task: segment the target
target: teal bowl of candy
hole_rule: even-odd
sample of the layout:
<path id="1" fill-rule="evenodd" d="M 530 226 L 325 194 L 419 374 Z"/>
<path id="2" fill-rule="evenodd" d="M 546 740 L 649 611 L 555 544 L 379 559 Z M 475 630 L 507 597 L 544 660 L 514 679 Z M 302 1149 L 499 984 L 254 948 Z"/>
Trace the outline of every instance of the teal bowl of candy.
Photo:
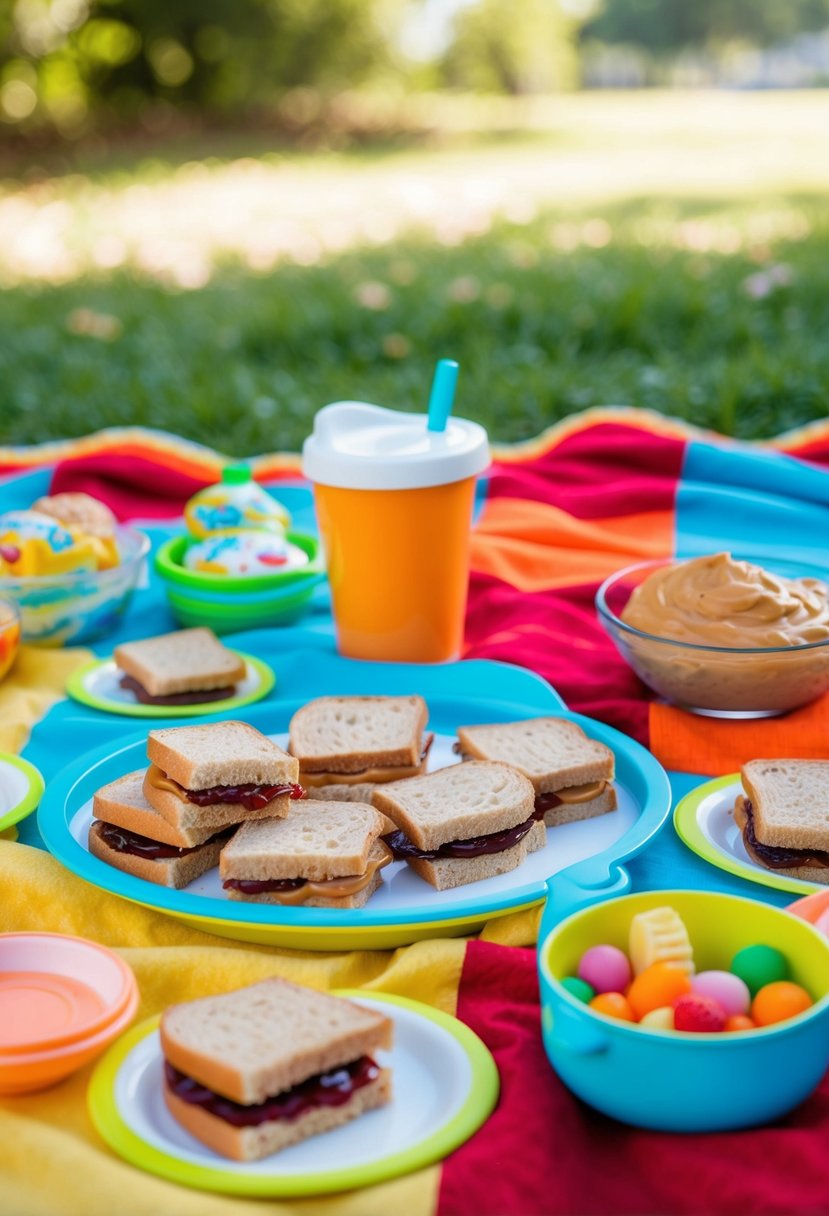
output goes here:
<path id="1" fill-rule="evenodd" d="M 566 900 L 571 893 L 565 884 L 561 900 L 553 877 L 538 950 L 544 1048 L 555 1071 L 572 1092 L 595 1109 L 630 1125 L 670 1132 L 710 1132 L 758 1126 L 781 1117 L 805 1100 L 820 1082 L 829 1066 L 829 941 L 810 924 L 768 904 L 727 894 L 675 890 L 651 892 L 603 900 L 566 916 Z M 646 1027 L 595 1011 L 574 993 L 573 980 L 588 950 L 600 944 L 627 951 L 631 921 L 636 914 L 666 907 L 676 910 L 687 930 L 697 971 L 728 970 L 735 954 L 760 944 L 782 953 L 790 981 L 803 987 L 814 1002 L 804 1011 L 774 1024 L 712 1034 Z M 564 919 L 545 931 L 563 913 Z"/>
<path id="2" fill-rule="evenodd" d="M 39 646 L 83 645 L 105 636 L 114 630 L 127 608 L 133 593 L 140 582 L 150 544 L 148 537 L 136 529 L 124 525 L 116 527 L 115 534 L 120 559 L 118 564 L 109 569 L 26 576 L 0 576 L 0 596 L 13 602 L 19 610 L 24 643 Z"/>
<path id="3" fill-rule="evenodd" d="M 213 573 L 188 568 L 183 564 L 188 548 L 200 542 L 188 536 L 180 536 L 167 541 L 155 554 L 155 569 L 164 584 L 172 612 L 179 624 L 186 626 L 207 626 L 219 634 L 274 625 L 290 625 L 300 619 L 309 609 L 314 590 L 326 576 L 318 539 L 310 534 L 288 531 L 285 540 L 303 552 L 309 560 L 301 567 L 250 576 Z"/>

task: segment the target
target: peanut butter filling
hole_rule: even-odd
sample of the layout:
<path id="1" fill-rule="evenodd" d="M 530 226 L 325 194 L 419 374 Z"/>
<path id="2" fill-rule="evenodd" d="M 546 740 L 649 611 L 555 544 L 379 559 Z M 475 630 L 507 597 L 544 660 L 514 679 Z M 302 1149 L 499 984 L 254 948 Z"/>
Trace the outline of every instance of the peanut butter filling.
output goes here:
<path id="1" fill-rule="evenodd" d="M 287 890 L 262 891 L 269 895 L 274 902 L 291 906 L 304 904 L 312 898 L 345 898 L 357 894 L 368 886 L 378 871 L 393 861 L 393 853 L 382 840 L 376 840 L 369 855 L 366 871 L 362 874 L 315 881 L 307 881 L 295 888 Z M 225 880 L 225 888 L 235 880 Z"/>
<path id="2" fill-rule="evenodd" d="M 608 783 L 605 779 L 593 782 L 554 791 L 562 804 L 579 804 L 591 801 L 601 795 L 607 787 Z"/>

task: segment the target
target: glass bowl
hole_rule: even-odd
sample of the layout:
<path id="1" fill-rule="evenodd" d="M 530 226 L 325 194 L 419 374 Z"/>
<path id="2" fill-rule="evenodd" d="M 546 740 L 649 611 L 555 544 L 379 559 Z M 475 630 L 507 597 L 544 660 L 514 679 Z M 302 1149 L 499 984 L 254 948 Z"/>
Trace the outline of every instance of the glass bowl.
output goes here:
<path id="1" fill-rule="evenodd" d="M 20 612 L 23 640 L 29 644 L 45 646 L 81 645 L 103 636 L 112 630 L 125 610 L 139 580 L 150 545 L 149 538 L 137 529 L 120 525 L 115 531 L 121 562 L 109 570 L 22 577 L 0 576 L 0 596 L 15 603 Z"/>
<path id="2" fill-rule="evenodd" d="M 20 646 L 21 636 L 20 611 L 12 599 L 0 599 L 0 682 L 4 678 L 13 664 Z"/>
<path id="3" fill-rule="evenodd" d="M 829 639 L 781 647 L 747 648 L 718 647 L 679 641 L 640 631 L 621 620 L 621 614 L 634 589 L 657 569 L 678 564 L 676 558 L 637 563 L 610 576 L 599 586 L 595 601 L 599 618 L 618 650 L 642 681 L 668 702 L 700 714 L 719 717 L 746 718 L 774 716 L 810 703 L 829 689 Z M 749 561 L 787 579 L 809 577 L 829 581 L 827 571 L 785 559 L 749 557 Z"/>

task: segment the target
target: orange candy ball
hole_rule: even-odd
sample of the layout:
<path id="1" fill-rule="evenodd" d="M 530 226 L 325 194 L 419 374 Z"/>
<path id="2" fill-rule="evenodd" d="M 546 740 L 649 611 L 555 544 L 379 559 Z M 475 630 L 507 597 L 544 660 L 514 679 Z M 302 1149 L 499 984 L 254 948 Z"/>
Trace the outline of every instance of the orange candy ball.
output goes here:
<path id="1" fill-rule="evenodd" d="M 655 1009 L 671 1006 L 677 998 L 691 991 L 691 980 L 685 971 L 678 967 L 665 963 L 655 963 L 644 970 L 634 979 L 627 991 L 627 999 L 637 1020 Z"/>
<path id="2" fill-rule="evenodd" d="M 788 981 L 776 981 L 763 986 L 755 995 L 751 1008 L 751 1015 L 758 1026 L 768 1026 L 791 1018 L 810 1008 L 813 1003 L 811 998 L 803 987 Z"/>
<path id="3" fill-rule="evenodd" d="M 632 1022 L 636 1020 L 630 1004 L 623 994 L 615 992 L 600 993 L 589 1002 L 589 1007 L 598 1012 L 620 1020 Z"/>
<path id="4" fill-rule="evenodd" d="M 724 1027 L 724 1031 L 740 1031 L 753 1029 L 757 1026 L 750 1016 L 742 1014 L 728 1016 Z"/>

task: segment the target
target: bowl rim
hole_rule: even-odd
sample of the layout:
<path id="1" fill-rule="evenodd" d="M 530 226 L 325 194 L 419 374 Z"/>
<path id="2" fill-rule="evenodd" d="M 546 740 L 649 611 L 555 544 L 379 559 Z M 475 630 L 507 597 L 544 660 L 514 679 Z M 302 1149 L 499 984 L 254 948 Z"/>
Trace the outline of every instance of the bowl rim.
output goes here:
<path id="1" fill-rule="evenodd" d="M 57 588 L 70 591 L 85 580 L 96 579 L 106 584 L 115 581 L 130 567 L 139 565 L 148 555 L 151 545 L 150 537 L 142 531 L 129 525 L 119 524 L 116 528 L 116 537 L 128 539 L 134 550 L 126 556 L 116 565 L 104 570 L 88 571 L 70 571 L 60 574 L 53 574 L 18 576 L 0 576 L 0 599 L 7 599 L 11 594 L 31 591 L 36 589 Z"/>
<path id="2" fill-rule="evenodd" d="M 772 654 L 799 654 L 829 646 L 829 638 L 812 642 L 795 643 L 790 645 L 763 647 L 730 647 L 678 640 L 640 630 L 626 623 L 612 611 L 607 602 L 607 593 L 614 584 L 625 576 L 647 569 L 655 570 L 668 565 L 679 565 L 691 559 L 674 557 L 650 559 L 629 565 L 606 577 L 596 591 L 594 602 L 597 613 L 605 624 L 634 637 L 662 645 L 694 652 L 727 656 L 741 655 L 762 656 Z M 818 571 L 819 567 L 810 567 L 808 563 L 792 563 L 808 570 Z M 822 572 L 825 578 L 829 580 L 829 572 Z"/>
<path id="3" fill-rule="evenodd" d="M 786 1020 L 763 1027 L 755 1027 L 740 1031 L 710 1033 L 670 1030 L 648 1027 L 614 1018 L 593 1009 L 570 993 L 553 973 L 548 961 L 549 943 L 566 925 L 610 902 L 616 905 L 648 895 L 664 896 L 668 902 L 672 896 L 721 897 L 735 901 L 750 908 L 760 901 L 722 891 L 703 891 L 686 888 L 633 892 L 607 900 L 598 900 L 572 913 L 557 924 L 537 946 L 537 968 L 543 981 L 550 984 L 557 997 L 573 1010 L 579 1010 L 590 1018 L 598 1019 L 599 1023 L 626 1035 L 651 1036 L 664 1043 L 677 1042 L 722 1050 L 730 1042 L 756 1042 L 760 1036 L 767 1037 L 795 1031 L 806 1022 L 829 1012 L 829 990 L 804 1011 Z M 809 931 L 829 950 L 829 940 L 811 923 L 799 917 L 790 917 Z M 790 916 L 786 908 L 764 903 L 764 907 L 785 916 Z M 543 985 L 540 996 L 542 1011 L 549 1006 L 549 1001 L 544 998 Z"/>
<path id="4" fill-rule="evenodd" d="M 310 577 L 316 579 L 324 573 L 321 544 L 318 538 L 311 533 L 290 530 L 285 533 L 285 539 L 303 550 L 309 558 L 308 564 L 298 568 L 249 577 L 223 575 L 189 570 L 180 564 L 178 559 L 185 549 L 199 542 L 187 534 L 181 534 L 170 538 L 161 545 L 153 558 L 156 571 L 162 579 L 185 587 L 228 591 L 247 591 L 251 593 L 270 589 L 278 584 L 298 583 Z"/>

